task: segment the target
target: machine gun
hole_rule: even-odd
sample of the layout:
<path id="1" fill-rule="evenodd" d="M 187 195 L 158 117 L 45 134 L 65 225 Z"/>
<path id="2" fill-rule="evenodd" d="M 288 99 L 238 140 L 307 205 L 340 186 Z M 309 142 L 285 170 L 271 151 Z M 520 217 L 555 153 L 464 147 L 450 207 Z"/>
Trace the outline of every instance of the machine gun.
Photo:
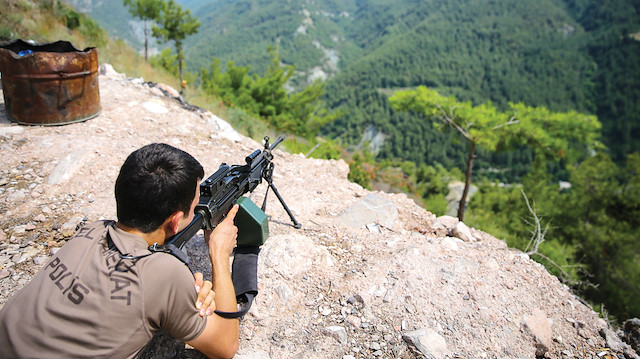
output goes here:
<path id="1" fill-rule="evenodd" d="M 185 229 L 168 240 L 166 244 L 175 246 L 180 249 L 201 229 L 212 229 L 223 220 L 228 212 L 241 196 L 254 190 L 264 179 L 268 184 L 261 210 L 265 212 L 268 192 L 272 189 L 293 223 L 294 228 L 301 229 L 301 224 L 296 220 L 273 183 L 273 175 L 274 167 L 272 150 L 285 139 L 281 135 L 273 144 L 269 145 L 269 137 L 265 136 L 264 150 L 257 149 L 245 158 L 246 164 L 229 166 L 225 163 L 221 164 L 218 170 L 200 184 L 200 200 L 195 209 L 194 219 Z M 238 225 L 238 246 L 262 245 L 267 238 L 248 238 L 242 234 L 242 225 Z"/>
<path id="2" fill-rule="evenodd" d="M 238 203 L 240 207 L 234 221 L 238 229 L 237 246 L 232 267 L 232 279 L 240 309 L 235 312 L 214 311 L 217 315 L 227 318 L 240 318 L 250 309 L 254 297 L 258 294 L 257 277 L 257 269 L 258 253 L 268 234 L 268 223 L 265 213 L 268 192 L 271 188 L 289 216 L 296 230 L 301 228 L 273 183 L 273 175 L 274 167 L 272 150 L 285 139 L 281 135 L 273 144 L 269 144 L 269 137 L 265 136 L 264 150 L 256 150 L 245 158 L 246 164 L 229 166 L 225 163 L 221 164 L 217 171 L 200 184 L 200 198 L 192 222 L 183 230 L 167 240 L 163 246 L 152 245 L 149 250 L 153 252 L 160 251 L 170 253 L 188 265 L 188 256 L 180 249 L 201 229 L 211 230 L 221 222 L 234 204 Z M 263 203 L 260 209 L 247 198 L 241 196 L 247 193 L 252 192 L 264 179 L 268 184 Z"/>

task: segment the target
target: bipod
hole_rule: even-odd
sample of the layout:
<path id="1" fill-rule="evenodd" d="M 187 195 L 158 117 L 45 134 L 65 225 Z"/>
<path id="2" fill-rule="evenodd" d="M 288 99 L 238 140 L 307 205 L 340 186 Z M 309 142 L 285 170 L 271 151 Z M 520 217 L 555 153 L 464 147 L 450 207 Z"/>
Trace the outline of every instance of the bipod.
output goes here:
<path id="1" fill-rule="evenodd" d="M 263 178 L 267 181 L 268 185 L 265 195 L 263 203 L 261 207 L 261 211 L 265 212 L 266 208 L 267 198 L 269 192 L 269 188 L 273 189 L 273 191 L 277 197 L 279 201 L 287 213 L 293 223 L 293 228 L 300 229 L 302 225 L 297 221 L 279 193 L 279 192 L 273 183 L 272 175 L 273 177 L 274 164 L 270 163 L 267 168 L 264 172 Z"/>

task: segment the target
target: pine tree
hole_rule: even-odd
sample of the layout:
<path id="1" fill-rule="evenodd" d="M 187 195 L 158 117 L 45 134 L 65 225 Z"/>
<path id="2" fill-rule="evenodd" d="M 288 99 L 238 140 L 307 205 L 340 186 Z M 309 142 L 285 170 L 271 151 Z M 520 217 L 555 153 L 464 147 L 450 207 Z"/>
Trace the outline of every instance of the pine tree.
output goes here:
<path id="1" fill-rule="evenodd" d="M 530 107 L 523 104 L 509 104 L 510 110 L 506 112 L 499 112 L 491 102 L 475 106 L 468 102 L 459 102 L 453 97 L 446 97 L 422 86 L 414 90 L 400 91 L 389 99 L 393 107 L 399 110 L 412 110 L 425 115 L 438 129 L 455 129 L 468 143 L 468 149 L 465 176 L 465 186 L 458 210 L 458 219 L 463 220 L 467 196 L 471 182 L 474 161 L 478 147 L 491 152 L 499 152 L 526 145 L 535 150 L 537 154 L 547 158 L 575 160 L 579 149 L 598 145 L 600 124 L 594 116 L 581 114 L 574 111 L 566 113 L 553 113 L 543 107 Z"/>
<path id="2" fill-rule="evenodd" d="M 142 20 L 143 21 L 145 40 L 145 62 L 148 58 L 149 26 L 149 22 L 156 22 L 160 15 L 163 5 L 163 0 L 123 0 L 123 4 L 128 7 L 131 15 Z"/>
<path id="3" fill-rule="evenodd" d="M 153 27 L 153 35 L 165 41 L 174 41 L 175 46 L 178 59 L 178 67 L 180 82 L 184 87 L 183 76 L 183 43 L 186 37 L 197 32 L 200 25 L 199 21 L 191 13 L 189 9 L 183 10 L 181 6 L 173 0 L 169 0 L 168 2 L 164 2 L 160 17 L 158 18 L 159 27 Z"/>

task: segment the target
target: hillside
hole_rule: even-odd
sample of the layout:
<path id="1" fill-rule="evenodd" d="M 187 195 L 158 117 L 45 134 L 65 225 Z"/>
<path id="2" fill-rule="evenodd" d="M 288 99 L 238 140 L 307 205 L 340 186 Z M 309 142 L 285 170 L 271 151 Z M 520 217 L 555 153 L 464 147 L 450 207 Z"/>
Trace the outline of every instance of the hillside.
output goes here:
<path id="1" fill-rule="evenodd" d="M 533 357 L 537 354 L 550 358 L 637 357 L 618 340 L 609 325 L 540 265 L 488 234 L 459 225 L 451 218 L 438 218 L 403 195 L 371 192 L 347 180 L 348 167 L 344 161 L 310 159 L 276 149 L 274 182 L 303 226 L 295 230 L 277 200 L 270 195 L 266 212 L 270 217 L 270 237 L 260 253 L 259 272 L 260 293 L 251 311 L 241 323 L 241 343 L 238 358 L 456 358 Z M 0 210 L 5 214 L 0 221 L 0 305 L 28 281 L 58 247 L 63 246 L 79 223 L 114 217 L 113 184 L 123 159 L 133 150 L 151 142 L 165 142 L 184 149 L 199 159 L 209 174 L 222 162 L 241 163 L 246 155 L 262 145 L 240 135 L 211 113 L 186 111 L 178 101 L 149 86 L 110 71 L 99 77 L 102 113 L 90 121 L 57 127 L 20 126 L 7 122 L 4 103 L 0 103 L 0 167 Z M 202 239 L 192 239 L 189 251 L 197 266 L 202 265 Z M 250 197 L 260 204 L 266 188 L 263 183 Z M 375 216 L 361 209 L 367 202 L 383 214 Z"/>

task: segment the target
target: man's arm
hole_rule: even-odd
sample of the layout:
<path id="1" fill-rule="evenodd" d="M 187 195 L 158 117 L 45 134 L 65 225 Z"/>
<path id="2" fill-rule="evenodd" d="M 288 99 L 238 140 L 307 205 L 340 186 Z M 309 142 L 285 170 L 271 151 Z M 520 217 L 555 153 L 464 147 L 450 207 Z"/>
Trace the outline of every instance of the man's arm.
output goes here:
<path id="1" fill-rule="evenodd" d="M 214 230 L 205 232 L 205 238 L 209 246 L 209 253 L 212 265 L 213 289 L 215 293 L 215 305 L 217 310 L 232 312 L 237 311 L 237 304 L 230 270 L 229 257 L 236 244 L 237 228 L 233 223 L 239 205 L 234 205 L 225 218 Z M 237 351 L 239 343 L 239 321 L 235 319 L 226 319 L 217 315 L 207 316 L 207 323 L 203 332 L 196 338 L 187 343 L 211 358 L 232 358 Z"/>

